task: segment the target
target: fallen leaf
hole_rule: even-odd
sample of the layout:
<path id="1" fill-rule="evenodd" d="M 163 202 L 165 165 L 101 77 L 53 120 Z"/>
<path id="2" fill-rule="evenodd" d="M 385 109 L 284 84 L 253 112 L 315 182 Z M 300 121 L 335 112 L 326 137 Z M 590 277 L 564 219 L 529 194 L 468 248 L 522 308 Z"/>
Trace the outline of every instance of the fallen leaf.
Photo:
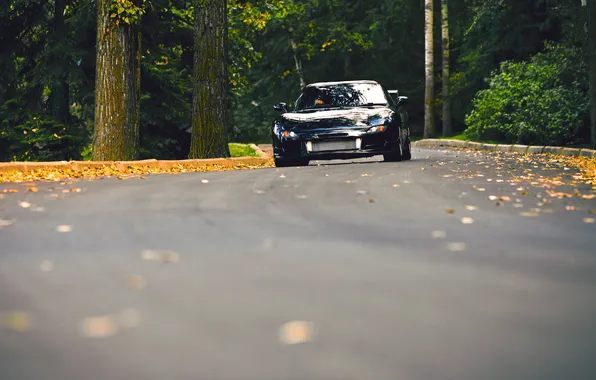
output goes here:
<path id="1" fill-rule="evenodd" d="M 449 251 L 458 252 L 465 251 L 467 247 L 466 243 L 460 242 L 451 242 L 446 244 L 446 246 Z"/>
<path id="2" fill-rule="evenodd" d="M 6 227 L 12 225 L 13 223 L 13 221 L 12 220 L 8 220 L 0 219 L 0 228 Z"/>
<path id="3" fill-rule="evenodd" d="M 592 224 L 596 222 L 596 219 L 594 218 L 583 218 L 583 222 L 588 224 Z"/>
<path id="4" fill-rule="evenodd" d="M 475 221 L 471 218 L 469 217 L 465 217 L 461 219 L 462 224 L 471 224 Z"/>
<path id="5" fill-rule="evenodd" d="M 136 290 L 139 290 L 144 288 L 146 284 L 145 281 L 142 276 L 134 274 L 134 275 L 129 275 L 127 281 L 130 287 Z"/>
<path id="6" fill-rule="evenodd" d="M 449 214 L 451 214 L 455 213 L 455 210 L 451 208 L 447 208 L 446 210 L 445 208 L 445 212 Z"/>
<path id="7" fill-rule="evenodd" d="M 574 211 L 576 210 L 576 206 L 574 206 L 568 205 L 567 207 L 566 205 L 566 210 L 570 211 Z"/>
<path id="8" fill-rule="evenodd" d="M 89 338 L 104 338 L 112 336 L 116 334 L 118 330 L 116 322 L 114 316 L 102 316 L 90 317 L 83 319 L 80 325 L 81 332 L 84 337 Z"/>
<path id="9" fill-rule="evenodd" d="M 27 208 L 31 207 L 31 204 L 28 202 L 22 201 L 24 202 L 20 202 L 19 205 L 19 206 L 23 208 Z"/>
<path id="10" fill-rule="evenodd" d="M 72 226 L 68 225 L 60 225 L 56 227 L 56 231 L 59 232 L 68 232 L 72 231 Z"/>
<path id="11" fill-rule="evenodd" d="M 165 251 L 161 253 L 161 260 L 165 263 L 176 263 L 180 261 L 180 256 L 177 252 L 169 251 Z"/>
<path id="12" fill-rule="evenodd" d="M 10 330 L 18 332 L 24 332 L 32 330 L 33 323 L 31 315 L 29 313 L 20 311 L 11 312 L 0 314 L 0 327 Z"/>
<path id="13" fill-rule="evenodd" d="M 499 199 L 502 201 L 508 202 L 511 201 L 511 198 L 507 196 L 501 196 Z"/>
<path id="14" fill-rule="evenodd" d="M 585 199 L 592 199 L 596 197 L 596 194 L 587 194 L 580 196 Z"/>
<path id="15" fill-rule="evenodd" d="M 42 272 L 50 272 L 53 270 L 54 266 L 52 261 L 47 260 L 40 262 L 40 268 Z"/>
<path id="16" fill-rule="evenodd" d="M 493 195 L 491 195 L 487 198 L 489 198 L 489 200 L 494 201 L 498 199 L 498 197 Z"/>
<path id="17" fill-rule="evenodd" d="M 445 238 L 446 236 L 446 232 L 441 230 L 436 230 L 432 232 L 431 236 L 436 239 Z"/>
<path id="18" fill-rule="evenodd" d="M 32 187 L 27 190 L 30 192 L 34 192 L 34 193 L 38 192 L 38 188 L 36 187 Z"/>
<path id="19" fill-rule="evenodd" d="M 371 203 L 376 203 L 377 202 L 376 199 L 373 198 L 369 198 L 368 202 Z"/>
<path id="20" fill-rule="evenodd" d="M 312 322 L 302 321 L 292 321 L 284 324 L 280 329 L 279 334 L 279 338 L 282 343 L 290 345 L 295 344 L 305 343 L 310 341 L 313 339 L 314 331 L 314 326 Z"/>
<path id="21" fill-rule="evenodd" d="M 526 217 L 536 217 L 540 215 L 539 213 L 535 212 L 521 212 L 520 215 Z"/>
<path id="22" fill-rule="evenodd" d="M 466 204 L 465 209 L 469 211 L 473 211 L 477 210 L 477 207 L 472 205 L 467 205 Z"/>

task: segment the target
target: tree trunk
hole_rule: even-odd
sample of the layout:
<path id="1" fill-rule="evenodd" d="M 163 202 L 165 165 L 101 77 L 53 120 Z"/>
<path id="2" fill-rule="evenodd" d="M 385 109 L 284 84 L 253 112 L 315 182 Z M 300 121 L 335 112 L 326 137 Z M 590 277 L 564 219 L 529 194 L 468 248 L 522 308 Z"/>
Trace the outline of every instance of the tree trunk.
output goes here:
<path id="1" fill-rule="evenodd" d="M 435 133 L 434 130 L 434 72 L 433 49 L 433 0 L 425 0 L 425 102 L 424 137 L 426 138 L 433 137 Z"/>
<path id="2" fill-rule="evenodd" d="M 67 80 L 68 74 L 68 62 L 65 61 L 64 56 L 61 52 L 61 46 L 64 42 L 65 34 L 64 11 L 68 0 L 54 0 L 54 7 L 53 28 L 52 41 L 52 52 L 51 54 L 52 64 L 60 67 L 54 75 L 52 75 L 52 80 L 50 98 L 50 102 L 51 112 L 53 119 L 62 124 L 67 124 L 70 115 L 69 108 L 69 88 Z"/>
<path id="3" fill-rule="evenodd" d="M 442 87 L 443 102 L 442 106 L 443 110 L 443 136 L 450 136 L 452 133 L 452 119 L 451 108 L 450 85 L 450 66 L 449 62 L 450 58 L 449 36 L 448 7 L 448 0 L 442 0 L 442 76 L 443 80 Z"/>
<path id="4" fill-rule="evenodd" d="M 295 63 L 296 70 L 299 77 L 301 90 L 302 89 L 307 86 L 306 85 L 306 81 L 304 75 L 302 66 L 302 62 L 299 56 L 297 48 L 297 45 L 292 35 L 293 29 L 294 28 L 290 28 L 289 31 L 290 35 L 289 37 L 291 48 L 292 48 L 293 56 Z"/>
<path id="5" fill-rule="evenodd" d="M 191 144 L 189 158 L 205 158 L 230 157 L 227 134 L 230 129 L 231 120 L 230 107 L 227 46 L 228 42 L 227 0 L 195 0 L 194 56 L 193 73 L 193 102 Z"/>
<path id="6" fill-rule="evenodd" d="M 596 149 L 596 0 L 587 0 L 588 16 L 587 29 L 588 27 L 588 51 L 589 59 L 589 86 L 591 133 L 591 144 L 593 149 Z"/>
<path id="7" fill-rule="evenodd" d="M 122 22 L 118 25 L 111 23 L 108 7 L 110 0 L 97 0 L 97 46 L 96 69 L 95 108 L 95 122 L 93 148 L 93 160 L 133 160 L 137 158 L 139 142 L 140 109 L 139 62 L 139 43 L 138 26 L 129 25 Z"/>

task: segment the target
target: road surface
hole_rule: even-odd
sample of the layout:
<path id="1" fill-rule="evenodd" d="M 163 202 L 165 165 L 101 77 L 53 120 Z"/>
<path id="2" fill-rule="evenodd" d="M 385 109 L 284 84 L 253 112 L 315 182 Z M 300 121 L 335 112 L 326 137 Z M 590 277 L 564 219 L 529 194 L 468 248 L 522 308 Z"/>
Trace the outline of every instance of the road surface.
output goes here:
<path id="1" fill-rule="evenodd" d="M 550 197 L 542 186 L 558 177 L 567 184 L 578 170 L 553 162 L 447 150 L 415 149 L 413 161 L 387 164 L 374 159 L 312 163 L 309 167 L 149 176 L 145 179 L 77 181 L 35 184 L 38 192 L 26 192 L 26 184 L 0 184 L 0 380 L 251 379 L 473 380 L 556 379 L 592 380 L 596 378 L 596 225 L 589 211 L 596 209 L 590 186 L 582 183 L 556 187 L 558 192 L 577 193 L 573 198 Z"/>

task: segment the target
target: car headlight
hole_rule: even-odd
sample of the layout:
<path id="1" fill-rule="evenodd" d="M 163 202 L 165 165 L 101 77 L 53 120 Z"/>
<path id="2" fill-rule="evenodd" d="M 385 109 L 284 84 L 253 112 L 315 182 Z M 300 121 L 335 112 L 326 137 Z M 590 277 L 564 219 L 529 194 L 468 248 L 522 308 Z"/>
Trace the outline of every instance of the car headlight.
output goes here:
<path id="1" fill-rule="evenodd" d="M 369 120 L 369 124 L 372 128 L 369 128 L 367 132 L 372 133 L 379 132 L 383 132 L 387 129 L 387 125 L 390 121 L 386 119 L 388 118 L 381 117 L 377 117 Z"/>
<path id="2" fill-rule="evenodd" d="M 281 140 L 283 138 L 295 138 L 299 136 L 293 131 L 290 131 L 284 128 L 282 125 L 276 124 L 273 129 L 274 134 Z"/>
<path id="3" fill-rule="evenodd" d="M 384 125 L 378 125 L 376 126 L 372 126 L 374 127 L 369 128 L 367 132 L 371 133 L 380 132 L 384 132 L 386 130 L 386 126 Z"/>

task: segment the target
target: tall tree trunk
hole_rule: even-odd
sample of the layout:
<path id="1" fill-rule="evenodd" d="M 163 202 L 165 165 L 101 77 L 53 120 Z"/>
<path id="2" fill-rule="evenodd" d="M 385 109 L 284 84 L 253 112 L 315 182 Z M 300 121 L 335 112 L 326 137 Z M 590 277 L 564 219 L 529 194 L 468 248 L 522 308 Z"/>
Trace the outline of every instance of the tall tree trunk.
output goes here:
<path id="1" fill-rule="evenodd" d="M 449 62 L 450 58 L 449 34 L 448 9 L 448 0 L 442 0 L 442 79 L 443 77 L 442 87 L 443 105 L 442 103 L 443 115 L 443 136 L 450 136 L 452 133 L 452 119 L 451 108 L 450 85 L 450 66 Z"/>
<path id="2" fill-rule="evenodd" d="M 425 105 L 424 109 L 425 113 L 424 124 L 424 137 L 426 138 L 433 137 L 435 133 L 434 130 L 434 72 L 433 49 L 433 0 L 425 0 Z"/>
<path id="3" fill-rule="evenodd" d="M 68 74 L 68 64 L 65 60 L 63 49 L 61 47 L 64 43 L 65 34 L 64 12 L 68 0 L 54 0 L 54 7 L 53 28 L 52 41 L 52 52 L 51 54 L 52 64 L 57 66 L 58 68 L 52 77 L 51 91 L 50 96 L 50 106 L 53 119 L 62 124 L 67 124 L 70 115 L 69 108 L 69 88 L 67 80 Z"/>
<path id="4" fill-rule="evenodd" d="M 139 43 L 138 26 L 126 24 L 122 22 L 118 25 L 111 23 L 108 7 L 111 0 L 97 0 L 97 45 L 96 68 L 95 109 L 95 122 L 93 148 L 93 160 L 133 160 L 137 158 L 139 141 L 140 107 L 139 78 Z"/>
<path id="5" fill-rule="evenodd" d="M 297 44 L 296 44 L 292 34 L 293 32 L 293 28 L 289 27 L 289 32 L 290 34 L 289 39 L 293 54 L 293 56 L 295 63 L 296 70 L 299 77 L 301 90 L 302 89 L 306 86 L 306 82 L 302 66 L 302 62 L 298 53 Z"/>
<path id="6" fill-rule="evenodd" d="M 231 123 L 228 66 L 228 39 L 227 0 L 195 0 L 194 56 L 193 73 L 193 102 L 191 144 L 189 158 L 204 158 L 229 157 L 228 134 Z"/>
<path id="7" fill-rule="evenodd" d="M 596 0 L 587 0 L 588 16 L 587 29 L 588 27 L 588 38 L 589 72 L 589 87 L 591 134 L 591 144 L 594 150 L 596 147 Z"/>

